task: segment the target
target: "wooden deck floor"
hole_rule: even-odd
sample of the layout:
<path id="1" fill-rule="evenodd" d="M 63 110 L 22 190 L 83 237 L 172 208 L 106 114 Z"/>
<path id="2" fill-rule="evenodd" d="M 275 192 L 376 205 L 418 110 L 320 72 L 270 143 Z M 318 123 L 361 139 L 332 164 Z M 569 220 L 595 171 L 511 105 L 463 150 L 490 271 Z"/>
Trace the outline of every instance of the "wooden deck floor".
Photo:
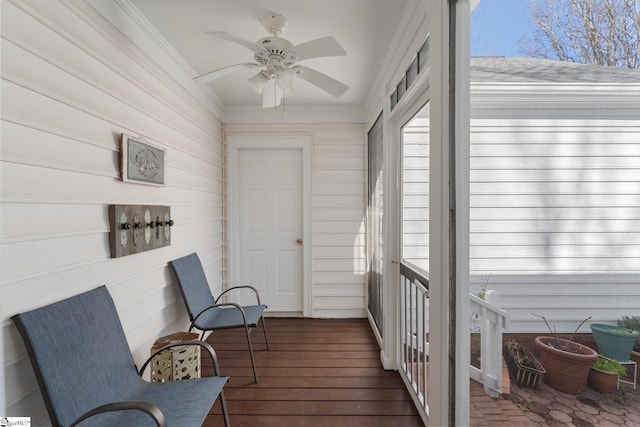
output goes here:
<path id="1" fill-rule="evenodd" d="M 224 389 L 231 423 L 234 427 L 251 426 L 301 427 L 306 426 L 354 426 L 395 426 L 410 427 L 423 425 L 397 372 L 382 370 L 377 344 L 366 319 L 338 320 L 270 318 L 266 320 L 271 349 L 267 352 L 261 328 L 253 330 L 252 338 L 260 383 L 254 383 L 244 331 L 238 329 L 216 332 L 208 340 L 216 350 L 223 375 L 231 376 L 231 380 Z M 208 427 L 224 426 L 218 401 L 214 406 L 204 425 Z M 210 375 L 212 371 L 210 360 L 203 359 L 203 375 Z"/>

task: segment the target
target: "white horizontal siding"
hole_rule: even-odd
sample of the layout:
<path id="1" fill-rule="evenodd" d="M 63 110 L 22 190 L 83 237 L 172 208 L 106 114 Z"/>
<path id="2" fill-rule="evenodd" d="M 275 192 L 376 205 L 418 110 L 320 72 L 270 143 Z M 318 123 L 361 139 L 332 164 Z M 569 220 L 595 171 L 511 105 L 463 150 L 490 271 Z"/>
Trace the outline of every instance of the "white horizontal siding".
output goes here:
<path id="1" fill-rule="evenodd" d="M 430 139 L 428 117 L 417 116 L 410 121 L 402 128 L 402 258 L 426 271 L 429 271 L 429 161 Z"/>
<path id="2" fill-rule="evenodd" d="M 532 314 L 543 314 L 560 333 L 569 333 L 574 331 L 583 319 L 592 317 L 578 332 L 590 332 L 589 323 L 613 323 L 623 315 L 637 315 L 640 304 L 640 282 L 636 274 L 613 274 L 510 274 L 472 275 L 470 288 L 474 294 L 482 288 L 496 290 L 499 294 L 500 307 L 509 312 L 511 319 L 511 332 L 549 332 L 543 322 Z"/>
<path id="3" fill-rule="evenodd" d="M 364 283 L 365 271 L 365 186 L 364 182 L 365 170 L 365 133 L 362 125 L 354 125 L 347 129 L 336 131 L 322 131 L 314 134 L 313 166 L 313 274 L 313 314 L 317 317 L 364 317 L 366 304 Z"/>
<path id="4" fill-rule="evenodd" d="M 473 120 L 471 129 L 470 246 L 472 290 L 477 293 L 482 287 L 500 292 L 500 306 L 511 314 L 511 329 L 516 332 L 545 332 L 546 326 L 530 313 L 543 314 L 561 332 L 572 332 L 584 318 L 594 316 L 579 332 L 589 332 L 588 324 L 592 322 L 614 322 L 623 315 L 636 315 L 640 306 L 640 147 L 640 120 L 602 119 L 592 122 L 575 119 L 563 119 L 563 112 L 555 112 L 550 104 L 547 119 L 509 119 Z"/>
<path id="5" fill-rule="evenodd" d="M 167 261 L 197 250 L 204 262 L 206 273 L 214 287 L 221 288 L 223 276 L 223 151 L 221 122 L 83 2 L 2 2 L 2 73 L 1 220 L 0 299 L 4 340 L 3 356 L 7 416 L 31 416 L 33 425 L 48 425 L 45 408 L 21 339 L 9 316 L 106 284 L 114 299 L 131 348 L 138 364 L 146 357 L 155 338 L 187 326 L 185 310 L 177 288 L 167 268 Z M 155 204 L 171 206 L 174 222 L 171 247 L 111 260 L 108 242 L 108 204 Z M 119 139 L 122 132 L 141 136 L 167 149 L 167 187 L 157 187 L 124 183 L 119 178 Z M 123 20 L 131 19 L 121 10 Z"/>
<path id="6" fill-rule="evenodd" d="M 640 121 L 612 120 L 608 126 L 582 128 L 572 121 L 559 118 L 544 120 L 494 120 L 486 125 L 480 120 L 473 120 L 471 132 L 471 274 L 550 273 L 577 274 L 590 272 L 615 274 L 640 273 L 640 220 L 637 214 L 640 204 L 640 151 L 637 141 L 640 136 Z"/>

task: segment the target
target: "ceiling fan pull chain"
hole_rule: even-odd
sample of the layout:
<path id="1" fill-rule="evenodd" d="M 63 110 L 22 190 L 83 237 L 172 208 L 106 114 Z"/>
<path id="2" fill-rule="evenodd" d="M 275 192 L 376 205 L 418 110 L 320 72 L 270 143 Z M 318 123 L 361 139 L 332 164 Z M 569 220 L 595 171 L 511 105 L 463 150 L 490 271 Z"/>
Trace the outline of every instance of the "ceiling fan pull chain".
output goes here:
<path id="1" fill-rule="evenodd" d="M 283 114 L 283 118 L 287 119 L 286 118 L 286 104 L 285 106 L 286 101 L 285 92 L 285 88 L 282 88 L 282 100 Z"/>

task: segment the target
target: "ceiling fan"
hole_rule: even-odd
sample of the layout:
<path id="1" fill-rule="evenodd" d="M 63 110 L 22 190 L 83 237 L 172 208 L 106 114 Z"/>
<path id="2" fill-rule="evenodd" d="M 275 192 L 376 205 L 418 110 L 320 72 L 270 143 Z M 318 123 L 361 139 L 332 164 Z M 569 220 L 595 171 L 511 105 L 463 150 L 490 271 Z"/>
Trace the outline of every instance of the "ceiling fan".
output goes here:
<path id="1" fill-rule="evenodd" d="M 330 36 L 295 45 L 283 38 L 279 37 L 286 25 L 287 19 L 281 15 L 273 13 L 263 17 L 261 21 L 264 27 L 272 36 L 262 38 L 256 42 L 251 42 L 226 32 L 217 31 L 206 33 L 212 36 L 232 42 L 250 49 L 253 53 L 255 62 L 235 64 L 211 71 L 193 78 L 197 81 L 210 81 L 243 69 L 260 69 L 257 74 L 247 80 L 257 92 L 263 94 L 263 108 L 275 107 L 281 104 L 282 99 L 291 93 L 294 78 L 298 77 L 318 87 L 335 97 L 340 97 L 349 89 L 347 85 L 314 69 L 299 64 L 297 62 L 312 58 L 339 56 L 343 56 L 347 53 L 334 38 Z"/>

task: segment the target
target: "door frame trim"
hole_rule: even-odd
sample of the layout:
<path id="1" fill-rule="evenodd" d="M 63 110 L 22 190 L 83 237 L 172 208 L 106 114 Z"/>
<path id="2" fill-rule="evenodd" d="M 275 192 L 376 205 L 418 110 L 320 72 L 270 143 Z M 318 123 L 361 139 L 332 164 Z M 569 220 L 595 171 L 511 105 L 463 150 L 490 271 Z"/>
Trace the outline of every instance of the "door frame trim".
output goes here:
<path id="1" fill-rule="evenodd" d="M 265 136 L 243 135 L 228 135 L 226 139 L 227 157 L 226 169 L 227 173 L 227 240 L 228 287 L 236 283 L 240 268 L 239 239 L 240 234 L 239 223 L 239 204 L 239 154 L 241 150 L 278 150 L 287 149 L 302 150 L 302 221 L 303 245 L 302 264 L 303 317 L 312 317 L 313 310 L 311 286 L 312 232 L 311 227 L 312 191 L 312 148 L 313 138 L 309 136 Z"/>

